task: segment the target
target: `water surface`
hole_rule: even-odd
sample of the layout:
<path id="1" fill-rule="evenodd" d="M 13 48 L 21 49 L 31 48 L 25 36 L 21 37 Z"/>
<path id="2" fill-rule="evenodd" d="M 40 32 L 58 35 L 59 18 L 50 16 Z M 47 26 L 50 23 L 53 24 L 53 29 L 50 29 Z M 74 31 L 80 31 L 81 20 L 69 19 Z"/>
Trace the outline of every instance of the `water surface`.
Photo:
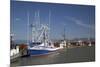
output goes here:
<path id="1" fill-rule="evenodd" d="M 65 63 L 80 62 L 86 62 L 95 61 L 95 46 L 90 46 L 92 47 L 86 47 L 72 48 L 65 48 L 59 51 L 54 52 L 48 55 L 43 56 L 39 56 L 35 57 L 36 56 L 23 57 L 19 58 L 18 61 L 11 63 L 11 65 L 12 67 L 17 66 L 23 66 L 32 65 L 36 65 L 51 64 L 56 64 Z"/>

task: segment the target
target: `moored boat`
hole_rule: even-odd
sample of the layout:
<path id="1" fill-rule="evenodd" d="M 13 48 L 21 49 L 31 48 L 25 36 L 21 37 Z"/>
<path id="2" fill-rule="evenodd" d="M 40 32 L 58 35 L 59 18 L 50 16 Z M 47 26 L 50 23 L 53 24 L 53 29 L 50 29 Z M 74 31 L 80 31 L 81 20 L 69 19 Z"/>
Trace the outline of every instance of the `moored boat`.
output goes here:
<path id="1" fill-rule="evenodd" d="M 49 54 L 50 53 L 58 50 L 62 48 L 58 47 L 58 48 L 53 46 L 55 45 L 50 41 L 49 34 L 50 26 L 46 24 L 41 24 L 40 26 L 39 21 L 40 23 L 39 19 L 40 20 L 39 16 L 39 12 L 38 11 L 35 15 L 35 17 L 36 23 L 34 23 L 31 25 L 32 29 L 32 41 L 30 45 L 29 43 L 28 50 L 28 54 L 33 56 L 34 54 L 34 56 L 41 55 Z M 49 24 L 50 22 L 50 16 L 51 16 L 49 12 Z M 38 20 L 38 21 L 37 22 L 37 20 Z M 28 23 L 29 25 L 29 22 Z"/>

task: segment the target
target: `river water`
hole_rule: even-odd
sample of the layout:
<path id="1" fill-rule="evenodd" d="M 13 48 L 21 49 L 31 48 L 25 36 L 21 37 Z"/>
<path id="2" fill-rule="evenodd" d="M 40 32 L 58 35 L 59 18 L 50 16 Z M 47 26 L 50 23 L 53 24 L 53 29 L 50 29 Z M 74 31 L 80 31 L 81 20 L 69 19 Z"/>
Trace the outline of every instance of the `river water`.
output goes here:
<path id="1" fill-rule="evenodd" d="M 59 51 L 54 52 L 48 55 L 42 56 L 34 56 L 22 57 L 18 59 L 18 60 L 12 63 L 11 62 L 11 67 L 19 66 L 23 66 L 36 65 L 51 64 L 55 64 L 66 63 L 81 62 L 86 62 L 95 61 L 95 46 L 90 46 L 92 47 L 85 47 L 71 48 L 65 48 Z"/>

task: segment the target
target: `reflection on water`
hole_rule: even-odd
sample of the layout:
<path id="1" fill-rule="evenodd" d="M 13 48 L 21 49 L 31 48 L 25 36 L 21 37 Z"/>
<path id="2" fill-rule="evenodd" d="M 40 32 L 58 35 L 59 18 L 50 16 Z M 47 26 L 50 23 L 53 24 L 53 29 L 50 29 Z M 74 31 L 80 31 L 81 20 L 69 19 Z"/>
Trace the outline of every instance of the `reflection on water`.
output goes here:
<path id="1" fill-rule="evenodd" d="M 64 63 L 77 62 L 82 62 L 95 61 L 95 47 L 93 46 L 89 47 L 74 48 L 69 49 L 67 48 L 63 49 L 59 51 L 54 52 L 50 54 L 42 56 L 35 56 L 23 57 L 19 58 L 19 60 L 15 62 L 14 61 L 11 65 L 12 67 L 17 66 L 22 66 L 31 65 L 35 65 L 50 64 Z"/>

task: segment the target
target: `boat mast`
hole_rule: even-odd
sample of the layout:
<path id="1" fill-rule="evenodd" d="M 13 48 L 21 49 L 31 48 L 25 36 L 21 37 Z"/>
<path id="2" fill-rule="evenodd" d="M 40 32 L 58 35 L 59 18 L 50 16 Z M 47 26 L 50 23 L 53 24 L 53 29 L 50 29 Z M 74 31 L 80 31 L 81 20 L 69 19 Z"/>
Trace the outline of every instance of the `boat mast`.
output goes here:
<path id="1" fill-rule="evenodd" d="M 48 21 L 48 25 L 43 25 L 43 38 L 45 48 L 46 47 L 50 45 L 46 44 L 50 42 L 50 23 L 51 21 L 50 20 L 51 16 L 51 12 L 49 11 Z"/>
<path id="2" fill-rule="evenodd" d="M 14 34 L 10 34 L 10 44 L 11 48 L 9 49 L 13 49 L 14 47 L 14 39 L 13 38 Z"/>
<path id="3" fill-rule="evenodd" d="M 29 12 L 27 12 L 27 45 L 29 45 Z"/>
<path id="4" fill-rule="evenodd" d="M 39 42 L 38 37 L 39 37 L 40 29 L 40 15 L 38 14 L 40 14 L 38 10 L 36 13 L 35 11 L 34 22 L 36 23 L 32 23 L 31 28 L 32 26 L 32 42 Z"/>
<path id="5" fill-rule="evenodd" d="M 64 23 L 64 27 L 63 32 L 64 30 L 63 36 L 64 42 L 66 39 L 66 34 L 65 36 L 66 28 L 65 30 L 65 25 Z"/>
<path id="6" fill-rule="evenodd" d="M 35 42 L 36 40 L 36 23 L 32 23 L 31 25 L 32 29 L 32 39 L 31 37 L 32 40 L 30 41 Z M 35 11 L 34 18 L 34 22 L 36 22 L 36 13 Z"/>
<path id="7" fill-rule="evenodd" d="M 88 39 L 88 46 L 92 46 L 91 41 L 91 36 L 90 38 L 91 34 L 91 31 L 89 29 L 90 34 L 89 32 Z"/>
<path id="8" fill-rule="evenodd" d="M 38 18 L 37 27 L 40 28 L 40 11 L 38 9 L 37 20 Z"/>
<path id="9" fill-rule="evenodd" d="M 50 42 L 50 28 L 51 16 L 51 11 L 49 11 L 49 27 L 48 25 L 49 29 L 48 35 L 48 39 Z"/>

